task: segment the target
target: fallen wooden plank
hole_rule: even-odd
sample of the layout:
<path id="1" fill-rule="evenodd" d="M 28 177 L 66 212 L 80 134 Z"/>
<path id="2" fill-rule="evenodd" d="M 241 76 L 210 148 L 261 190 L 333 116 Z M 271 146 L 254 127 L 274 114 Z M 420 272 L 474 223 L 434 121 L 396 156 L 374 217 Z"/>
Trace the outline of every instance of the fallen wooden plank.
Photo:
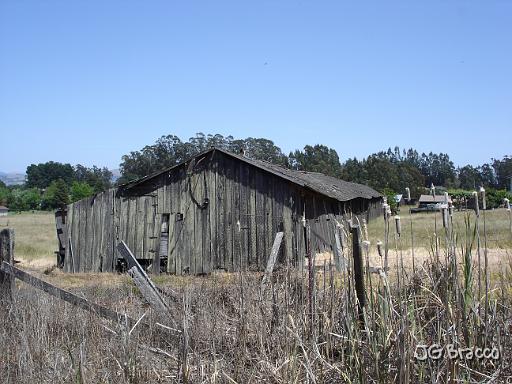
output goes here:
<path id="1" fill-rule="evenodd" d="M 121 241 L 117 247 L 118 251 L 128 264 L 128 274 L 132 277 L 134 282 L 148 303 L 157 311 L 162 314 L 168 314 L 169 309 L 159 292 L 157 288 L 137 261 L 135 257 L 124 241 Z"/>
<path id="2" fill-rule="evenodd" d="M 24 282 L 53 296 L 69 303 L 73 305 L 93 313 L 104 318 L 121 324 L 125 324 L 131 327 L 137 323 L 137 321 L 123 314 L 121 314 L 81 297 L 53 285 L 33 276 L 22 270 L 9 264 L 4 261 L 0 266 L 0 270 Z"/>
<path id="3" fill-rule="evenodd" d="M 138 268 L 133 267 L 127 271 L 132 278 L 135 284 L 139 289 L 143 296 L 154 309 L 160 313 L 165 314 L 168 312 L 168 308 L 159 294 L 155 294 L 155 292 L 147 282 L 147 281 Z"/>
<path id="4" fill-rule="evenodd" d="M 271 251 L 271 253 L 267 262 L 267 266 L 261 284 L 261 291 L 263 295 L 269 280 L 274 268 L 282 241 L 284 232 L 278 232 L 276 235 Z"/>

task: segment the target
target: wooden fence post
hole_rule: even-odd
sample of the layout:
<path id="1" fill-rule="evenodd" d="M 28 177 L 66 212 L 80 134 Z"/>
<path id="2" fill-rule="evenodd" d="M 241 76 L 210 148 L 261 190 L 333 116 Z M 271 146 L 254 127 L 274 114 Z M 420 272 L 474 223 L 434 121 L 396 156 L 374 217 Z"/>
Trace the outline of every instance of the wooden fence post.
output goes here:
<path id="1" fill-rule="evenodd" d="M 366 303 L 363 270 L 363 266 L 361 249 L 360 242 L 359 225 L 354 225 L 351 227 L 352 237 L 352 243 L 354 266 L 354 275 L 356 294 L 358 301 L 358 305 L 359 319 L 362 326 L 364 326 L 364 315 L 363 310 Z"/>
<path id="2" fill-rule="evenodd" d="M 0 231 L 0 263 L 5 262 L 12 265 L 14 258 L 14 249 L 15 237 L 13 229 L 4 229 Z M 10 301 L 12 298 L 12 293 L 14 289 L 14 278 L 9 274 L 0 271 L 0 301 L 5 300 Z"/>

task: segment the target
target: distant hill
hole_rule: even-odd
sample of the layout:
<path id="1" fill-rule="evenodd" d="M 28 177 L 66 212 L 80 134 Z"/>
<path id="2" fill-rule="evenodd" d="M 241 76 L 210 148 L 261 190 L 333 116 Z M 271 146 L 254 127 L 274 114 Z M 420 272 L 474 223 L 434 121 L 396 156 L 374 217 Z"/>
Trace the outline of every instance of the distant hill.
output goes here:
<path id="1" fill-rule="evenodd" d="M 114 183 L 121 177 L 121 173 L 119 169 L 112 169 L 110 171 L 112 172 L 112 176 L 111 180 L 113 184 Z"/>
<path id="2" fill-rule="evenodd" d="M 24 183 L 25 181 L 25 174 L 19 173 L 10 173 L 0 172 L 0 180 L 6 184 L 7 185 L 20 185 Z"/>

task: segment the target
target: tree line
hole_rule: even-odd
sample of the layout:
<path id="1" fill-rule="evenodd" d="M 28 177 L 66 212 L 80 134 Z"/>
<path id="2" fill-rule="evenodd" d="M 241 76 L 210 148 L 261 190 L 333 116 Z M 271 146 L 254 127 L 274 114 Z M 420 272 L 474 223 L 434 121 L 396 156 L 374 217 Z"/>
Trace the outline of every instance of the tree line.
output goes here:
<path id="1" fill-rule="evenodd" d="M 89 168 L 79 164 L 74 166 L 52 161 L 44 163 L 32 164 L 27 167 L 25 184 L 21 186 L 7 186 L 0 181 L 0 204 L 8 206 L 11 211 L 38 210 L 48 210 L 55 209 L 102 191 L 111 186 L 112 172 L 107 169 L 94 166 Z"/>
<path id="2" fill-rule="evenodd" d="M 348 181 L 366 184 L 386 195 L 404 192 L 407 186 L 410 190 L 412 198 L 418 198 L 432 184 L 445 187 L 436 190 L 449 190 L 454 193 L 463 194 L 482 186 L 490 190 L 490 195 L 506 196 L 512 173 L 512 157 L 508 156 L 477 166 L 467 165 L 456 167 L 447 153 L 420 153 L 414 149 L 401 149 L 397 147 L 378 152 L 361 159 L 350 158 L 342 163 L 336 150 L 323 144 L 309 145 L 286 154 L 272 140 L 252 137 L 242 139 L 216 134 L 198 133 L 184 142 L 176 135 L 161 136 L 154 144 L 145 146 L 141 149 L 122 156 L 120 167 L 121 176 L 117 181 L 118 185 L 143 177 L 180 163 L 197 154 L 214 147 L 237 153 L 243 151 L 246 156 L 296 170 L 319 172 Z M 107 168 L 76 166 L 50 161 L 46 163 L 29 165 L 26 172 L 26 184 L 22 187 L 7 187 L 0 185 L 0 204 L 8 205 L 11 210 L 40 209 L 52 209 L 97 193 L 111 187 L 112 174 Z M 498 195 L 492 191 L 501 191 Z"/>
<path id="3" fill-rule="evenodd" d="M 456 167 L 447 153 L 420 153 L 414 149 L 401 149 L 397 147 L 372 154 L 363 159 L 351 158 L 342 163 L 336 150 L 325 145 L 309 145 L 291 152 L 287 155 L 271 140 L 260 138 L 235 139 L 231 136 L 199 133 L 185 142 L 175 135 L 163 136 L 152 145 L 147 145 L 138 151 L 134 151 L 122 157 L 120 168 L 122 176 L 121 183 L 139 178 L 184 161 L 190 157 L 213 146 L 237 153 L 243 148 L 246 156 L 259 160 L 263 160 L 292 169 L 323 173 L 337 178 L 368 185 L 381 192 L 391 191 L 402 194 L 408 186 L 413 198 L 417 198 L 432 184 L 450 189 L 473 190 L 481 186 L 492 189 L 503 190 L 508 188 L 512 171 L 512 157 L 505 156 L 501 159 L 493 159 L 488 163 L 475 167 L 471 165 Z"/>

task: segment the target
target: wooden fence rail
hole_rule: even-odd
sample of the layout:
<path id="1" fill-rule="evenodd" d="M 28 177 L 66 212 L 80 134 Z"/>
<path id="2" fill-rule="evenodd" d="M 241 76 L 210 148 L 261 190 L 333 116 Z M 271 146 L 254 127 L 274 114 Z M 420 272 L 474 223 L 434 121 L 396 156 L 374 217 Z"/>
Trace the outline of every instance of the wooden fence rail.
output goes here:
<path id="1" fill-rule="evenodd" d="M 149 327 L 149 324 L 120 313 L 76 295 L 70 292 L 55 286 L 28 273 L 12 265 L 14 257 L 14 230 L 10 229 L 5 229 L 0 232 L 0 300 L 12 302 L 12 296 L 14 289 L 14 284 L 15 278 L 50 295 L 103 318 L 131 328 L 138 324 L 144 327 Z M 181 331 L 158 323 L 154 324 L 167 333 L 175 334 Z M 167 309 L 166 305 L 160 297 L 161 303 Z"/>
<path id="2" fill-rule="evenodd" d="M 140 322 L 129 317 L 90 301 L 42 280 L 12 265 L 14 258 L 14 229 L 2 229 L 0 233 L 0 301 L 11 301 L 14 288 L 14 282 L 16 278 L 59 299 L 111 321 L 132 327 Z M 168 320 L 175 325 L 168 304 L 164 301 L 157 288 L 141 267 L 128 247 L 123 242 L 118 245 L 118 250 L 128 263 L 130 274 L 143 295 L 153 308 L 161 314 L 165 314 Z M 358 226 L 351 226 L 353 262 L 353 277 L 355 285 L 360 321 L 364 324 L 363 310 L 366 299 L 363 264 Z M 313 292 L 314 288 L 314 255 L 311 246 L 311 236 L 310 227 L 306 226 L 305 231 L 306 249 L 309 261 L 309 290 L 310 312 L 312 317 L 314 312 Z M 272 273 L 277 254 L 283 238 L 283 233 L 279 232 L 276 237 L 268 263 L 266 272 L 261 283 L 261 290 L 264 291 Z M 347 261 L 343 256 L 342 241 L 336 236 L 335 262 L 337 271 L 343 271 L 348 267 Z M 156 325 L 176 333 L 181 331 L 156 323 Z"/>
<path id="3" fill-rule="evenodd" d="M 82 309 L 86 310 L 106 319 L 119 323 L 127 323 L 127 325 L 132 326 L 136 323 L 136 320 L 97 304 L 76 295 L 70 292 L 57 287 L 40 279 L 33 276 L 26 272 L 3 261 L 0 267 L 0 271 L 5 274 L 7 274 L 43 291 L 52 296 L 67 302 Z"/>

